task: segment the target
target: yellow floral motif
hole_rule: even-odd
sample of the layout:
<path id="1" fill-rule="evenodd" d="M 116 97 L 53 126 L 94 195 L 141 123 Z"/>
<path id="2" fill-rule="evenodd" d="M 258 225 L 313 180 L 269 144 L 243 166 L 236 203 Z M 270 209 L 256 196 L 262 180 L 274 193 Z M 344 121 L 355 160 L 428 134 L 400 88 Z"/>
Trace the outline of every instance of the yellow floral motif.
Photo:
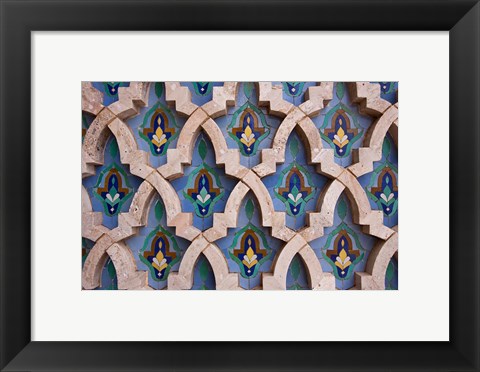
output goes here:
<path id="1" fill-rule="evenodd" d="M 351 265 L 351 261 L 344 248 L 343 250 L 343 247 L 336 259 L 335 265 L 341 269 L 341 270 L 345 270 L 347 267 Z M 341 245 L 344 246 L 344 242 L 342 239 Z"/>
<path id="2" fill-rule="evenodd" d="M 247 267 L 250 269 L 251 268 L 258 263 L 257 256 L 251 247 L 251 240 L 249 239 L 248 241 L 249 247 L 246 253 L 246 255 L 244 255 L 242 263 Z"/>
<path id="3" fill-rule="evenodd" d="M 164 144 L 167 142 L 166 136 L 161 128 L 162 127 L 157 127 L 157 128 L 154 135 L 152 137 L 152 142 L 155 146 L 159 148 Z"/>
<path id="4" fill-rule="evenodd" d="M 160 241 L 158 245 L 160 249 L 156 256 L 153 259 L 152 266 L 159 271 L 159 276 L 161 275 L 161 271 L 165 269 L 168 265 L 166 261 L 167 261 L 163 254 L 161 250 L 162 246 L 162 242 Z"/>
<path id="5" fill-rule="evenodd" d="M 349 142 L 348 136 L 345 133 L 345 132 L 341 126 L 340 126 L 336 134 L 335 134 L 333 142 L 336 145 L 340 148 L 342 148 L 348 144 Z M 341 124 L 341 120 L 340 118 L 340 122 Z"/>
<path id="6" fill-rule="evenodd" d="M 256 141 L 255 139 L 255 135 L 252 130 L 250 124 L 250 118 L 247 118 L 247 122 L 248 124 L 246 128 L 245 129 L 244 133 L 242 133 L 242 137 L 240 140 L 245 146 L 250 147 Z"/>

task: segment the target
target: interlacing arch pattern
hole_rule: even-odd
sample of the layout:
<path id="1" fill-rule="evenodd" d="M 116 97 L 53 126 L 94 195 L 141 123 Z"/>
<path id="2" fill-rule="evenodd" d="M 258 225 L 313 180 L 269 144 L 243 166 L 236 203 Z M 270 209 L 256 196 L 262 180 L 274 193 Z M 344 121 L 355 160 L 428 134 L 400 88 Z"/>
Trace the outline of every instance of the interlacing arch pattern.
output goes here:
<path id="1" fill-rule="evenodd" d="M 240 119 L 244 124 L 231 136 L 240 146 L 234 147 L 217 122 L 243 104 L 240 100 L 242 83 L 226 82 L 222 84 L 192 83 L 196 89 L 179 82 L 151 83 L 139 82 L 121 83 L 98 83 L 82 82 L 82 113 L 92 120 L 84 129 L 82 148 L 82 178 L 97 176 L 96 196 L 105 206 L 106 213 L 118 214 L 118 224 L 110 228 L 104 225 L 104 212 L 94 211 L 92 197 L 82 185 L 82 237 L 92 242 L 92 246 L 84 261 L 82 275 L 82 289 L 94 289 L 101 286 L 102 272 L 107 262 L 114 263 L 117 289 L 153 289 L 149 284 L 149 275 L 168 275 L 165 289 L 192 290 L 196 266 L 201 257 L 207 260 L 213 272 L 216 289 L 232 290 L 241 288 L 240 277 L 255 274 L 263 259 L 271 259 L 271 270 L 261 272 L 261 285 L 254 289 L 286 290 L 290 265 L 299 257 L 305 269 L 308 288 L 316 290 L 336 290 L 338 275 L 342 277 L 351 265 L 355 290 L 385 289 L 387 267 L 393 258 L 398 259 L 398 228 L 384 223 L 386 216 L 397 206 L 398 182 L 391 183 L 397 172 L 386 170 L 377 177 L 385 183 L 366 188 L 362 176 L 374 174 L 376 162 L 382 161 L 386 138 L 393 146 L 398 147 L 398 102 L 385 99 L 386 83 L 365 82 L 343 83 L 320 82 L 303 88 L 303 83 L 279 83 L 261 82 L 252 84 L 257 106 L 245 109 Z M 279 166 L 285 163 L 289 139 L 293 136 L 298 137 L 305 150 L 305 158 L 316 174 L 326 177 L 326 184 L 319 190 L 315 210 L 306 211 L 305 227 L 295 229 L 287 223 L 287 210 L 280 212 L 263 180 L 279 172 Z M 192 163 L 198 140 L 210 142 L 214 152 L 215 165 L 234 181 L 234 187 L 223 196 L 225 203 L 223 211 L 209 211 L 221 189 L 218 181 L 205 171 L 191 181 L 202 182 L 203 190 L 189 196 L 196 202 L 196 213 L 213 214 L 213 223 L 201 230 L 194 222 L 194 212 L 186 211 L 174 183 L 177 179 L 189 176 L 184 172 Z M 358 244 L 324 256 L 332 260 L 333 271 L 326 271 L 313 247 L 315 241 L 326 235 L 326 230 L 335 224 L 336 211 L 343 199 L 348 200 L 352 221 L 376 242 L 369 253 L 363 271 L 353 271 L 353 264 L 358 257 L 351 252 L 360 252 Z M 166 228 L 173 228 L 173 236 L 190 242 L 184 252 L 175 251 L 162 227 L 153 237 L 152 253 L 146 245 L 142 259 L 151 264 L 151 272 L 139 269 L 135 256 L 127 243 L 128 239 L 139 235 L 141 228 L 147 225 L 150 210 L 155 207 L 155 200 L 162 200 Z M 281 242 L 280 248 L 270 256 L 254 226 L 243 229 L 245 250 L 240 256 L 233 249 L 229 254 L 220 248 L 219 242 L 235 229 L 244 228 L 239 217 L 245 203 L 248 217 L 252 218 L 253 203 L 257 206 L 258 228 L 268 228 L 269 238 Z M 320 131 L 316 120 L 337 95 L 341 100 L 345 93 L 361 115 L 369 116 L 373 121 L 356 147 L 352 145 L 358 129 L 353 128 L 352 118 L 341 102 L 332 119 L 332 129 Z M 292 207 L 288 214 L 293 215 L 302 205 L 302 200 L 315 186 L 303 179 L 302 167 L 295 165 L 285 177 L 296 188 L 277 191 L 285 193 L 285 204 Z M 160 104 L 149 111 L 153 119 L 140 128 L 142 137 L 149 141 L 149 150 L 143 149 L 128 120 L 138 116 L 143 107 L 148 107 L 153 91 L 164 98 L 165 108 Z M 105 168 L 98 177 L 98 168 L 103 166 L 107 145 L 113 134 L 116 143 L 121 166 Z M 356 240 L 340 227 L 334 244 L 354 245 Z M 259 163 L 250 167 L 242 159 L 242 152 L 259 150 Z M 277 128 L 267 128 L 260 122 L 262 110 L 280 122 Z M 351 164 L 346 166 L 336 159 L 336 152 L 351 151 Z M 164 154 L 164 163 L 154 167 L 149 159 L 150 151 Z M 268 131 L 271 146 L 260 148 L 254 142 Z M 141 181 L 133 192 L 122 169 Z M 200 103 L 192 98 L 196 90 L 201 95 L 209 90 L 211 99 Z M 236 257 L 245 271 L 233 271 L 228 254 Z M 181 126 L 168 115 L 169 110 L 186 120 Z M 131 202 L 128 211 L 120 211 L 123 200 Z M 376 201 L 383 208 L 374 209 L 369 198 Z M 179 262 L 175 270 L 168 271 L 172 261 Z M 112 101 L 105 99 L 106 95 L 116 98 Z M 205 151 L 200 148 L 199 153 L 204 158 Z M 381 188 L 386 182 L 389 192 Z M 287 99 L 286 93 L 298 99 Z M 301 96 L 296 93 L 302 88 L 304 92 Z"/>

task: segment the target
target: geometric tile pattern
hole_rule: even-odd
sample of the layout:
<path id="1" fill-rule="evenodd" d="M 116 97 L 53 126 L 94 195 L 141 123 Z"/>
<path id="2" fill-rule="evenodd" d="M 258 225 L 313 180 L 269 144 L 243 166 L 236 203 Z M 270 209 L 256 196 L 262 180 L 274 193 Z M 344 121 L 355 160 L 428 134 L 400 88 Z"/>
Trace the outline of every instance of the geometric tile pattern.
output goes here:
<path id="1" fill-rule="evenodd" d="M 234 290 L 238 289 L 273 290 L 373 290 L 398 289 L 398 82 L 82 82 L 82 289 L 104 289 L 186 290 L 193 289 Z"/>

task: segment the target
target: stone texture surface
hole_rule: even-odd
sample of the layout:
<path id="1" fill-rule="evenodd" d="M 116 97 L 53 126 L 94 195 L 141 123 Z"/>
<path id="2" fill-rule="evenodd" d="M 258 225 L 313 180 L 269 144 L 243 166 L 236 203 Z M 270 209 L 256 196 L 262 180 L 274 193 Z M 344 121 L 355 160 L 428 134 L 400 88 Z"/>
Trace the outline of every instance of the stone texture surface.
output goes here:
<path id="1" fill-rule="evenodd" d="M 203 105 L 202 108 L 210 118 L 218 118 L 216 117 L 227 115 L 227 106 L 231 106 L 235 105 L 237 85 L 239 85 L 235 82 L 227 82 L 221 87 L 213 87 L 213 95 L 212 100 Z"/>
<path id="2" fill-rule="evenodd" d="M 345 187 L 339 180 L 333 180 L 323 191 L 318 200 L 317 205 L 317 210 L 320 212 L 310 212 L 307 214 L 308 226 L 299 232 L 304 239 L 308 242 L 323 236 L 324 227 L 328 227 L 333 225 L 335 208 L 340 196 L 345 189 Z"/>
<path id="3" fill-rule="evenodd" d="M 166 99 L 168 103 L 175 106 L 176 111 L 186 116 L 189 116 L 199 107 L 191 102 L 191 95 L 190 90 L 186 87 L 181 86 L 179 82 L 165 82 L 166 95 Z"/>
<path id="4" fill-rule="evenodd" d="M 315 116 L 319 114 L 321 109 L 325 107 L 332 98 L 333 96 L 333 82 L 321 82 L 320 85 L 308 88 L 306 95 L 307 100 L 299 106 L 304 113 L 309 116 Z"/>
<path id="5" fill-rule="evenodd" d="M 106 142 L 110 134 L 108 124 L 117 118 L 108 108 L 103 108 L 87 130 L 82 147 L 82 161 L 88 164 L 101 165 L 104 161 L 104 154 Z"/>
<path id="6" fill-rule="evenodd" d="M 358 103 L 360 112 L 367 115 L 379 116 L 385 112 L 391 105 L 391 103 L 381 98 L 381 90 L 379 85 L 377 84 L 366 82 L 357 82 L 353 83 L 349 83 L 348 86 L 353 102 Z"/>
<path id="7" fill-rule="evenodd" d="M 106 250 L 114 265 L 117 275 L 118 289 L 122 290 L 135 289 L 146 289 L 148 286 L 148 276 L 146 272 L 136 270 L 136 263 L 130 248 L 124 243 L 115 243 Z"/>
<path id="8" fill-rule="evenodd" d="M 103 94 L 95 88 L 94 88 L 90 82 L 82 82 L 82 111 L 86 112 L 93 115 L 97 115 L 104 107 L 102 103 L 103 101 Z"/>
<path id="9" fill-rule="evenodd" d="M 382 114 L 382 116 L 371 125 L 365 136 L 363 147 L 353 152 L 355 163 L 348 168 L 357 178 L 373 170 L 373 162 L 380 160 L 382 157 L 382 148 L 384 140 L 391 127 L 398 127 L 398 108 L 392 105 Z M 393 138 L 395 143 L 398 144 L 398 129 L 393 129 Z"/>
<path id="10" fill-rule="evenodd" d="M 118 95 L 119 95 L 119 100 L 109 105 L 109 109 L 111 110 L 114 115 L 123 120 L 124 120 L 137 114 L 140 108 L 148 104 L 148 96 L 151 83 L 136 82 L 132 82 L 129 87 L 120 87 Z"/>
<path id="11" fill-rule="evenodd" d="M 189 289 L 193 286 L 193 271 L 197 261 L 201 253 L 208 247 L 210 243 L 202 236 L 204 235 L 200 235 L 195 238 L 187 249 L 182 259 L 178 273 L 171 273 L 168 278 L 168 289 L 180 289 L 182 290 Z"/>
<path id="12" fill-rule="evenodd" d="M 272 83 L 268 82 L 258 82 L 259 96 L 259 105 L 268 107 L 270 113 L 277 116 L 282 117 L 286 116 L 289 112 L 294 106 L 290 102 L 283 100 L 283 95 L 282 88 L 278 86 L 272 86 Z"/>
<path id="13" fill-rule="evenodd" d="M 396 256 L 398 262 L 398 232 L 394 232 L 386 241 L 379 241 L 372 250 L 367 262 L 365 272 L 355 273 L 355 285 L 358 289 L 365 290 L 385 290 L 385 278 L 387 267 L 392 257 Z"/>

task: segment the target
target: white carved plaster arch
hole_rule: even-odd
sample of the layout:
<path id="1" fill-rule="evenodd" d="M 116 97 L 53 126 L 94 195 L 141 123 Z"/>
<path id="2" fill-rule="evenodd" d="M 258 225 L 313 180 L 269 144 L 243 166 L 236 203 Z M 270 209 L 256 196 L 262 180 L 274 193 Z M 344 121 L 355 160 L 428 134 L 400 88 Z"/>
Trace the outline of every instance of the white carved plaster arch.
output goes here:
<path id="1" fill-rule="evenodd" d="M 93 289 L 98 287 L 101 283 L 101 276 L 102 270 L 108 258 L 106 251 L 114 242 L 110 236 L 104 233 L 97 241 L 89 253 L 85 261 L 82 272 L 82 288 L 87 289 Z"/>
<path id="2" fill-rule="evenodd" d="M 176 149 L 167 149 L 167 163 L 157 168 L 160 173 L 165 179 L 172 180 L 184 175 L 183 165 L 191 165 L 195 142 L 201 130 L 201 125 L 209 118 L 202 109 L 196 109 L 188 119 L 179 134 Z"/>
<path id="3" fill-rule="evenodd" d="M 86 259 L 82 272 L 82 286 L 87 289 L 92 289 L 98 287 L 102 270 L 106 260 L 105 253 L 110 246 L 127 238 L 136 234 L 138 227 L 145 226 L 149 208 L 156 190 L 147 182 L 143 181 L 133 199 L 128 213 L 120 213 L 118 217 L 118 226 L 114 229 L 110 230 L 102 225 L 96 225 L 95 228 L 100 229 L 104 232 L 96 242 Z M 82 213 L 82 224 L 86 215 Z"/>
<path id="4" fill-rule="evenodd" d="M 273 273 L 264 273 L 262 277 L 263 289 L 272 290 L 286 290 L 286 282 L 288 269 L 294 257 L 297 253 L 301 256 L 308 273 L 309 283 L 311 289 L 326 290 L 331 290 L 335 289 L 335 277 L 330 273 L 324 273 L 321 267 L 320 263 L 313 250 L 308 243 L 300 234 L 296 234 L 294 238 L 287 242 L 285 246 L 280 250 L 275 259 Z"/>
<path id="5" fill-rule="evenodd" d="M 193 226 L 193 217 L 192 213 L 186 213 L 182 212 L 180 199 L 179 199 L 177 194 L 172 185 L 161 176 L 159 172 L 155 171 L 150 174 L 146 179 L 156 190 L 164 202 L 168 226 L 175 227 L 176 235 L 191 241 L 201 233 L 200 230 Z"/>
<path id="6" fill-rule="evenodd" d="M 134 257 L 130 248 L 123 242 L 119 242 L 111 245 L 106 252 L 111 259 L 115 268 L 117 276 L 117 284 L 119 290 L 129 290 L 142 289 L 153 290 L 148 285 L 148 273 L 145 271 L 138 271 Z"/>
<path id="7" fill-rule="evenodd" d="M 117 118 L 115 118 L 110 121 L 105 120 L 100 122 L 97 130 L 92 129 L 92 132 L 87 131 L 90 147 L 94 146 L 95 151 L 92 151 L 92 159 L 103 163 L 103 154 L 108 136 L 109 132 L 106 128 L 110 129 L 116 138 L 119 148 L 122 163 L 130 164 L 130 170 L 132 174 L 139 176 L 147 180 L 151 185 L 155 187 L 166 204 L 167 214 L 167 222 L 169 226 L 175 226 L 177 235 L 184 237 L 190 240 L 201 232 L 192 225 L 193 219 L 191 213 L 182 213 L 180 200 L 170 183 L 166 182 L 162 176 L 157 171 L 146 164 L 147 155 L 144 151 L 138 150 L 137 144 L 134 136 L 129 127 L 122 121 Z M 111 234 L 118 233 L 115 229 Z M 86 135 L 84 146 L 84 150 L 87 137 Z"/>
<path id="8" fill-rule="evenodd" d="M 337 179 L 345 186 L 345 190 L 351 205 L 352 211 L 353 222 L 362 225 L 362 230 L 368 234 L 379 238 L 382 240 L 387 240 L 394 232 L 393 230 L 383 224 L 383 212 L 378 210 L 372 210 L 365 191 L 360 184 L 357 179 L 349 170 L 345 170 Z"/>
<path id="9" fill-rule="evenodd" d="M 357 177 L 373 171 L 373 163 L 380 160 L 382 157 L 382 148 L 385 137 L 392 126 L 398 128 L 398 109 L 393 104 L 384 112 L 382 116 L 371 125 L 364 139 L 363 147 L 362 147 L 351 152 L 355 163 L 347 168 Z M 398 129 L 396 134 L 394 128 L 394 141 L 398 140 Z"/>
<path id="10" fill-rule="evenodd" d="M 227 201 L 223 212 L 215 212 L 213 215 L 213 226 L 205 231 L 203 235 L 210 243 L 226 236 L 228 228 L 233 228 L 237 226 L 238 216 L 239 210 L 244 198 L 250 190 L 243 182 L 239 181 L 231 192 Z"/>
<path id="11" fill-rule="evenodd" d="M 391 258 L 395 256 L 398 261 L 398 226 L 394 227 L 395 233 L 390 236 L 388 240 L 378 242 L 371 251 L 367 261 L 365 272 L 359 272 L 355 273 L 355 283 L 358 288 L 362 290 L 385 290 L 385 277 L 387 268 Z"/>
<path id="12" fill-rule="evenodd" d="M 103 109 L 103 93 L 98 90 L 93 86 L 91 82 L 81 82 L 82 90 L 82 111 L 83 111 L 95 116 Z"/>
<path id="13" fill-rule="evenodd" d="M 95 174 L 95 165 L 100 165 L 104 163 L 104 152 L 106 143 L 110 135 L 110 131 L 108 129 L 108 124 L 115 119 L 115 115 L 107 108 L 103 108 L 89 127 L 85 135 L 82 146 L 82 177 L 84 178 Z"/>
<path id="14" fill-rule="evenodd" d="M 131 174 L 144 179 L 151 173 L 155 171 L 155 169 L 149 165 L 149 156 L 147 152 L 138 149 L 138 145 L 131 129 L 120 119 L 116 118 L 107 125 L 115 137 L 119 148 L 120 159 L 121 163 L 129 165 Z"/>
<path id="15" fill-rule="evenodd" d="M 181 261 L 179 271 L 170 273 L 168 277 L 168 289 L 174 289 L 187 290 L 192 288 L 193 284 L 194 269 L 201 254 L 205 256 L 213 270 L 215 278 L 216 289 L 239 289 L 238 273 L 229 273 L 227 261 L 221 251 L 216 245 L 212 244 L 205 239 L 202 234 L 195 238 L 187 249 Z"/>
<path id="16" fill-rule="evenodd" d="M 336 177 L 343 171 L 343 167 L 335 163 L 333 149 L 324 149 L 319 132 L 312 121 L 304 112 L 297 108 L 293 108 L 281 123 L 275 134 L 271 148 L 263 149 L 261 153 L 262 162 L 251 169 L 261 178 L 276 172 L 276 164 L 285 162 L 286 145 L 290 136 L 294 129 L 296 129 L 307 149 L 307 157 L 310 164 L 319 164 L 316 171 L 331 177 Z"/>
<path id="17" fill-rule="evenodd" d="M 285 225 L 285 212 L 277 212 L 273 210 L 273 204 L 271 208 L 268 204 L 263 203 L 263 212 L 262 209 L 262 204 L 253 190 L 240 180 L 234 188 L 227 201 L 225 209 L 225 212 L 220 212 L 214 213 L 213 226 L 205 231 L 203 234 L 208 241 L 213 242 L 227 235 L 228 228 L 233 228 L 238 227 L 237 223 L 241 205 L 248 192 L 252 191 L 260 207 L 262 218 L 264 213 L 272 218 L 269 220 L 270 226 L 262 223 L 262 227 L 271 227 L 272 236 L 283 241 L 289 241 L 296 233 Z"/>
<path id="18" fill-rule="evenodd" d="M 307 212 L 307 226 L 299 232 L 302 237 L 308 242 L 309 242 L 323 236 L 325 227 L 333 226 L 334 220 L 334 214 L 336 205 L 339 198 L 345 189 L 345 187 L 339 180 L 334 179 L 324 188 L 317 202 L 316 209 L 320 212 Z"/>
<path id="19" fill-rule="evenodd" d="M 202 128 L 209 138 L 215 151 L 215 160 L 217 165 L 223 165 L 225 168 L 225 173 L 240 180 L 245 176 L 249 169 L 240 164 L 240 153 L 238 149 L 229 149 L 225 140 L 223 133 L 214 120 L 208 119 L 202 124 Z"/>
<path id="20" fill-rule="evenodd" d="M 158 168 L 163 177 L 170 180 L 177 178 L 183 175 L 183 165 L 187 165 L 191 164 L 195 143 L 202 127 L 206 121 L 212 122 L 207 126 L 202 128 L 208 133 L 209 126 L 213 130 L 216 123 L 211 119 L 227 114 L 227 106 L 235 104 L 237 84 L 233 82 L 225 83 L 223 87 L 213 87 L 213 99 L 206 103 L 200 108 L 192 103 L 190 90 L 186 87 L 180 86 L 180 83 L 164 83 L 168 85 L 167 94 L 167 101 L 171 98 L 171 102 L 175 102 L 178 112 L 178 107 L 182 108 L 189 107 L 180 113 L 186 114 L 189 111 L 188 119 L 180 132 L 176 148 L 167 150 L 167 163 Z M 209 135 L 213 143 L 212 135 Z M 191 105 L 187 105 L 188 100 Z M 230 154 L 234 157 L 234 152 Z M 221 132 L 218 126 L 217 129 Z"/>

